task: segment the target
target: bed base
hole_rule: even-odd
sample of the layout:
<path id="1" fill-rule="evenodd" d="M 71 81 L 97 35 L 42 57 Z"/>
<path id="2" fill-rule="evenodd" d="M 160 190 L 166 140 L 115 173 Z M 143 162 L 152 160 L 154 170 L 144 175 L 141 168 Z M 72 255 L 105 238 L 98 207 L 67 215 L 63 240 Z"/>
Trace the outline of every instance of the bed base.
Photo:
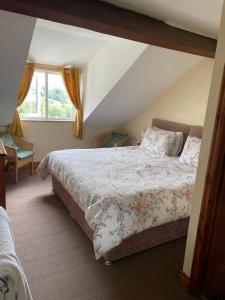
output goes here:
<path id="1" fill-rule="evenodd" d="M 145 230 L 126 239 L 118 246 L 108 252 L 104 256 L 106 266 L 107 265 L 111 265 L 112 262 L 120 259 L 137 253 L 151 248 L 183 237 L 187 235 L 188 228 L 189 218 L 186 218 L 165 224 Z M 85 219 L 84 213 L 81 209 L 76 203 L 71 196 L 57 179 L 52 175 L 52 186 L 53 190 L 56 194 L 62 201 L 65 205 L 73 217 L 89 238 L 92 242 L 93 236 L 93 231 L 87 223 Z"/>

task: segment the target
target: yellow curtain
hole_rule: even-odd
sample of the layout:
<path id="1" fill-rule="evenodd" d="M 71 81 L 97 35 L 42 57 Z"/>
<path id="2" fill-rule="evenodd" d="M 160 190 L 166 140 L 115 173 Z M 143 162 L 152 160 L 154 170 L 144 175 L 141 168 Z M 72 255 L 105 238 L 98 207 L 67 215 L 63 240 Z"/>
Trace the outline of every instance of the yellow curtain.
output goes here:
<path id="1" fill-rule="evenodd" d="M 63 79 L 68 93 L 73 104 L 76 110 L 76 114 L 74 126 L 74 136 L 80 139 L 84 138 L 83 137 L 83 112 L 82 105 L 80 97 L 80 80 L 79 76 L 80 74 L 79 69 L 75 68 L 67 67 L 62 67 L 60 70 Z"/>
<path id="2" fill-rule="evenodd" d="M 33 76 L 34 70 L 34 64 L 32 63 L 27 63 L 24 70 L 23 79 L 20 87 L 19 94 L 17 99 L 16 110 L 14 114 L 12 123 L 9 130 L 11 134 L 19 137 L 23 137 L 23 131 L 22 126 L 17 108 L 22 104 L 26 97 L 29 91 L 29 90 Z"/>

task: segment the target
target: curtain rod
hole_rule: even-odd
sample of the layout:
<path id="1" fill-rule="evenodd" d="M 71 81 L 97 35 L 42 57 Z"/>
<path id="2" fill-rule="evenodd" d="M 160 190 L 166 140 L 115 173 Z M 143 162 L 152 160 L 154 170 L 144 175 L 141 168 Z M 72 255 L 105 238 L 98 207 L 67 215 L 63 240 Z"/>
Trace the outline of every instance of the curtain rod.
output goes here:
<path id="1" fill-rule="evenodd" d="M 43 70 L 47 70 L 56 72 L 60 72 L 60 70 L 61 66 L 51 65 L 45 64 L 36 63 L 29 61 L 27 61 L 27 64 L 32 64 L 34 68 L 34 69 Z M 62 67 L 66 68 L 70 66 L 62 66 Z M 79 68 L 79 72 L 81 73 L 81 71 Z"/>

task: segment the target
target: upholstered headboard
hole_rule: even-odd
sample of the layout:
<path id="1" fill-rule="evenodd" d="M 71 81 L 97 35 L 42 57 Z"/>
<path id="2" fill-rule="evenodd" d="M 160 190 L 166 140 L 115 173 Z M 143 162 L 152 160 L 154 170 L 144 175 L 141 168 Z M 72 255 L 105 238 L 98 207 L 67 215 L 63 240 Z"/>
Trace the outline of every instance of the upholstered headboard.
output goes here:
<path id="1" fill-rule="evenodd" d="M 202 134 L 203 128 L 200 126 L 190 126 L 190 130 L 189 135 L 192 136 L 193 136 L 197 137 L 202 138 Z"/>

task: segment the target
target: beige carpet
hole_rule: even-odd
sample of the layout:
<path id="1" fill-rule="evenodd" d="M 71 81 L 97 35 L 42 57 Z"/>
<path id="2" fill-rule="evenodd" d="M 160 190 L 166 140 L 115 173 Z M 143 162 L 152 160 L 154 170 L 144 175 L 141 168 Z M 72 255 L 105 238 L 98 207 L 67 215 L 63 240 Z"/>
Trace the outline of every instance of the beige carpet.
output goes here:
<path id="1" fill-rule="evenodd" d="M 67 211 L 60 201 L 52 192 L 50 180 L 42 182 L 36 176 L 30 177 L 25 169 L 17 185 L 12 184 L 11 174 L 7 174 L 7 209 L 11 219 L 16 245 L 17 252 L 27 276 L 33 296 L 35 300 L 134 300 L 181 300 L 192 299 L 179 286 L 177 282 L 179 272 L 182 266 L 185 246 L 185 238 L 143 252 L 115 263 L 110 267 L 105 266 L 103 260 L 96 261 L 93 254 L 92 245 L 79 227 L 70 217 Z"/>

